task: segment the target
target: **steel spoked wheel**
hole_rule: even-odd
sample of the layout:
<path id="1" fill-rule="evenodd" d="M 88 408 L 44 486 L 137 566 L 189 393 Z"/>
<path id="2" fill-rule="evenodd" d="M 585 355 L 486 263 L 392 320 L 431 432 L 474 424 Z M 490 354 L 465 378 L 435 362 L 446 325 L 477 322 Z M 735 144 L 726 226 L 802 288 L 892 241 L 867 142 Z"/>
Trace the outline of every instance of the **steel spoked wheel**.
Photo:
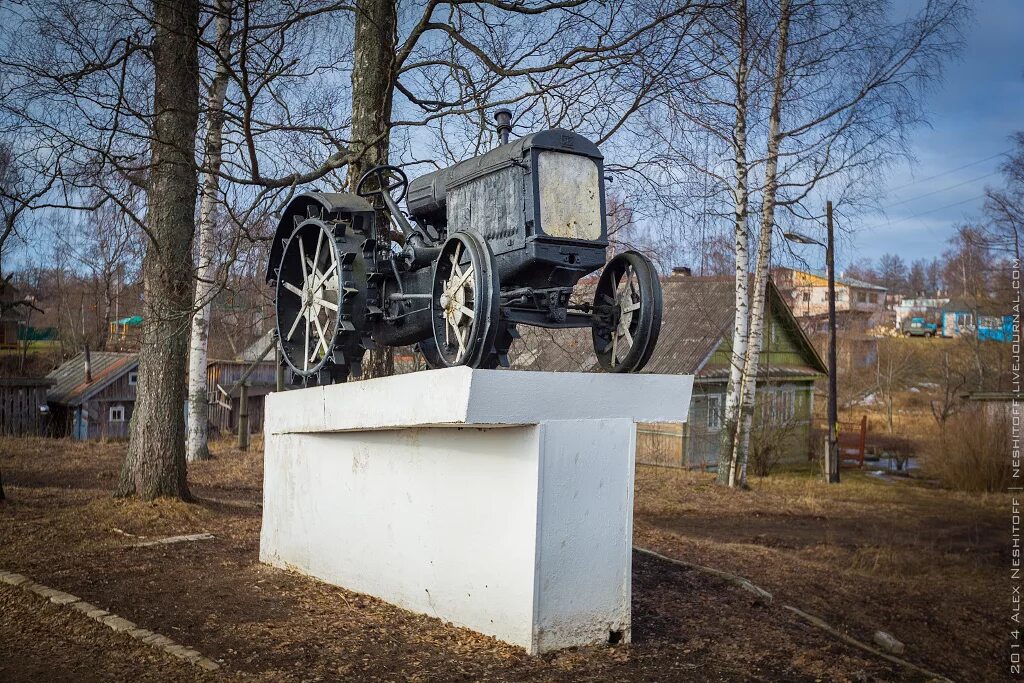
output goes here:
<path id="1" fill-rule="evenodd" d="M 285 247 L 278 276 L 276 296 L 277 330 L 284 358 L 294 373 L 305 381 L 317 374 L 331 361 L 339 326 L 339 309 L 341 300 L 339 250 L 332 231 L 321 220 L 311 219 L 303 222 L 296 228 Z"/>
<path id="2" fill-rule="evenodd" d="M 473 233 L 455 232 L 445 243 L 434 267 L 431 313 L 434 339 L 437 356 L 431 360 L 449 366 L 466 365 L 479 368 L 492 349 L 498 325 L 499 307 L 499 283 L 492 253 L 484 241 Z"/>
<path id="3" fill-rule="evenodd" d="M 628 251 L 615 257 L 605 266 L 595 291 L 593 324 L 592 331 L 595 353 L 602 368 L 610 372 L 638 372 L 644 367 L 652 355 L 661 328 L 662 304 L 661 288 L 654 265 L 645 256 L 633 251 Z"/>

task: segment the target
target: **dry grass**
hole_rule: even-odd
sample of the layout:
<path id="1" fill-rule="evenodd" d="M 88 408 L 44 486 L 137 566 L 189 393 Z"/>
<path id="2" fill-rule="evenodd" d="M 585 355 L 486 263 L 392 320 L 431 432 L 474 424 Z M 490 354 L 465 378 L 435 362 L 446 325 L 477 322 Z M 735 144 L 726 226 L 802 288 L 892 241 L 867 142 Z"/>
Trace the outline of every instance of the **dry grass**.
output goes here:
<path id="1" fill-rule="evenodd" d="M 875 629 L 887 630 L 908 644 L 913 659 L 958 680 L 995 680 L 993 665 L 1005 640 L 996 626 L 996 607 L 1009 590 L 1005 580 L 1002 538 L 1010 505 L 1009 494 L 953 492 L 921 480 L 876 476 L 856 470 L 843 470 L 840 485 L 825 485 L 817 472 L 789 470 L 764 479 L 751 478 L 751 491 L 728 491 L 713 484 L 713 475 L 640 467 L 637 472 L 636 508 L 637 542 L 661 552 L 745 576 L 774 593 L 776 598 L 825 617 L 860 639 L 869 640 Z"/>
<path id="2" fill-rule="evenodd" d="M 926 450 L 923 463 L 927 472 L 941 481 L 944 486 L 961 491 L 984 492 L 1006 491 L 1011 482 L 1011 431 L 1008 419 L 998 419 L 989 417 L 979 409 L 953 416 L 947 423 L 943 431 L 933 426 L 930 448 Z"/>
<path id="3" fill-rule="evenodd" d="M 314 679 L 403 680 L 460 677 L 469 680 L 750 680 L 919 680 L 805 627 L 780 608 L 752 607 L 747 594 L 705 576 L 655 564 L 639 555 L 634 560 L 634 645 L 626 649 L 591 648 L 536 660 L 495 641 L 303 577 L 265 567 L 257 562 L 263 460 L 258 441 L 244 454 L 227 441 L 213 444 L 214 460 L 189 465 L 189 478 L 197 503 L 123 501 L 110 496 L 125 445 L 0 438 L 0 458 L 11 501 L 0 507 L 0 567 L 17 570 L 108 607 L 147 627 L 177 635 L 254 680 Z M 751 491 L 729 491 L 714 485 L 712 474 L 641 466 L 636 473 L 635 543 L 666 555 L 744 575 L 775 594 L 777 600 L 818 614 L 864 641 L 881 627 L 908 644 L 908 659 L 961 681 L 995 680 L 1003 640 L 994 611 L 1005 590 L 1003 547 L 1006 495 L 953 492 L 913 480 L 883 479 L 845 469 L 840 486 L 826 486 L 811 465 L 751 480 Z M 137 549 L 125 534 L 154 537 L 207 531 L 217 536 L 214 541 Z"/>

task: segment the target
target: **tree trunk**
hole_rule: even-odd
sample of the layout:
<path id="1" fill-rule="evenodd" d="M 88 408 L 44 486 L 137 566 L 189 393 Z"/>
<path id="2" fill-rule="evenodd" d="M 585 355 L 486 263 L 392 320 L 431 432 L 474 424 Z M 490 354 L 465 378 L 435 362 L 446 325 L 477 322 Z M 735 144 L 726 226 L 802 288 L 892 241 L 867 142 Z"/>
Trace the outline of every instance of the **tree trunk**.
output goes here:
<path id="1" fill-rule="evenodd" d="M 217 66 L 207 97 L 207 126 L 205 136 L 204 165 L 206 170 L 202 184 L 199 217 L 199 242 L 194 307 L 195 313 L 192 320 L 188 376 L 188 402 L 187 461 L 209 459 L 208 432 L 209 407 L 207 389 L 208 344 L 212 297 L 217 270 L 214 248 L 215 217 L 214 212 L 218 200 L 219 184 L 218 174 L 222 158 L 223 109 L 229 77 L 229 53 L 231 14 L 231 0 L 217 0 L 216 38 L 217 54 Z"/>
<path id="2" fill-rule="evenodd" d="M 784 86 L 790 14 L 789 0 L 782 0 L 780 7 L 779 34 L 776 54 L 772 101 L 769 119 L 765 176 L 765 187 L 762 199 L 761 225 L 751 305 L 749 335 L 740 392 L 740 406 L 737 431 L 734 441 L 734 457 L 730 475 L 730 485 L 745 485 L 760 357 L 763 346 L 766 294 L 769 275 L 776 195 L 778 183 L 777 177 L 779 152 L 781 139 L 781 109 Z"/>
<path id="3" fill-rule="evenodd" d="M 747 23 L 746 0 L 736 0 L 737 66 L 735 86 L 736 106 L 733 147 L 735 158 L 735 184 L 733 191 L 735 212 L 734 220 L 735 270 L 735 310 L 730 363 L 730 378 L 727 391 L 717 479 L 718 483 L 731 485 L 734 462 L 733 440 L 735 435 L 743 369 L 746 354 L 749 314 L 749 235 L 747 227 L 748 201 L 748 165 L 746 157 L 747 139 L 746 125 L 748 76 Z"/>
<path id="4" fill-rule="evenodd" d="M 161 496 L 190 498 L 186 480 L 184 412 L 188 330 L 192 300 L 192 244 L 194 236 L 197 187 L 194 148 L 197 133 L 199 84 L 197 39 L 199 31 L 199 0 L 154 0 L 154 121 L 151 146 L 151 168 L 147 190 L 147 221 L 150 238 L 143 263 L 143 323 L 139 367 L 138 395 L 131 423 L 130 444 L 115 493 L 119 496 L 137 495 L 146 501 Z"/>
<path id="5" fill-rule="evenodd" d="M 366 170 L 378 164 L 387 164 L 389 159 L 390 125 L 392 111 L 397 45 L 397 4 L 395 0 L 358 0 L 356 7 L 354 51 L 354 63 L 352 75 L 352 147 L 357 150 L 364 149 L 364 153 L 348 169 L 350 189 L 354 191 L 356 183 Z M 392 375 L 394 371 L 394 357 L 391 347 L 380 347 L 369 351 L 363 365 L 364 378 Z M 389 224 L 384 216 L 377 214 L 378 240 L 389 240 Z"/>

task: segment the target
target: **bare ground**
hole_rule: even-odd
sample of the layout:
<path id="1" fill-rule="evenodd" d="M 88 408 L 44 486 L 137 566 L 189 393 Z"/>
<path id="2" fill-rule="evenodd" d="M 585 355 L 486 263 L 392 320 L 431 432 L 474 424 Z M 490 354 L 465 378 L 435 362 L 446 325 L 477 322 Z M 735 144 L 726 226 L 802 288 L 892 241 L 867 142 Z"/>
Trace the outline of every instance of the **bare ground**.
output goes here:
<path id="1" fill-rule="evenodd" d="M 760 604 L 753 595 L 706 574 L 641 555 L 633 555 L 633 645 L 574 649 L 538 658 L 484 636 L 258 562 L 262 467 L 259 450 L 242 453 L 219 444 L 215 459 L 189 468 L 195 503 L 119 501 L 110 497 L 124 445 L 0 438 L 0 463 L 9 501 L 0 505 L 0 567 L 74 594 L 222 662 L 223 669 L 212 677 L 252 681 L 397 680 L 918 681 L 926 678 L 844 644 L 780 607 L 785 602 L 822 616 L 855 637 L 868 641 L 875 629 L 888 630 L 907 644 L 906 659 L 960 681 L 1000 681 L 1007 644 L 996 616 L 1008 607 L 1005 497 L 956 495 L 913 482 L 882 482 L 856 473 L 838 488 L 826 488 L 805 474 L 787 474 L 755 482 L 753 492 L 720 491 L 705 475 L 642 467 L 637 471 L 636 543 L 669 556 L 742 574 L 776 594 L 773 605 Z M 0 680 L 208 680 L 211 675 L 23 591 L 0 585 Z M 138 539 L 200 532 L 214 533 L 215 540 L 133 548 Z"/>

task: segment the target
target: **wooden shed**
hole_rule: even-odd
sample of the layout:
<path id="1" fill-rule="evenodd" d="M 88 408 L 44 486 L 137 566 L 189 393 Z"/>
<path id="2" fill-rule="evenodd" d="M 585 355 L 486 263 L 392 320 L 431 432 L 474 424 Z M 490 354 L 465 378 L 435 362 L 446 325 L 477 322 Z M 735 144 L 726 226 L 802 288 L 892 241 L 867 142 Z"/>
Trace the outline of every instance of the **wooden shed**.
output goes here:
<path id="1" fill-rule="evenodd" d="M 246 371 L 254 363 L 246 360 L 211 360 L 207 367 L 207 385 L 209 405 L 210 437 L 236 434 L 240 404 L 240 389 L 239 382 Z M 262 433 L 265 396 L 276 389 L 276 367 L 273 361 L 258 362 L 246 379 L 248 398 L 249 433 Z"/>
<path id="2" fill-rule="evenodd" d="M 0 435 L 9 436 L 40 436 L 46 433 L 49 422 L 49 409 L 47 403 L 47 392 L 53 381 L 46 378 L 0 378 Z"/>
<path id="3" fill-rule="evenodd" d="M 86 354 L 81 354 L 65 362 L 47 377 L 54 382 L 47 395 L 51 416 L 51 433 L 56 437 L 70 436 L 78 440 L 99 439 L 126 439 L 129 435 L 129 423 L 134 410 L 138 377 L 138 355 L 129 353 L 92 352 L 87 365 Z"/>

